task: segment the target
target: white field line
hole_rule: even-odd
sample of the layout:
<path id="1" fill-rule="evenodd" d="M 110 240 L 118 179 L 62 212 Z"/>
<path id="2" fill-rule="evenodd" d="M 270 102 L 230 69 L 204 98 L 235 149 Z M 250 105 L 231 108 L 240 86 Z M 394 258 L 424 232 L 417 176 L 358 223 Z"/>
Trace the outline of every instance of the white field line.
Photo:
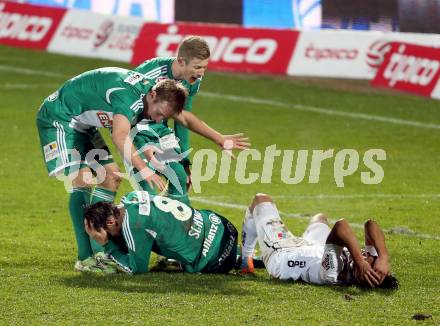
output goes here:
<path id="1" fill-rule="evenodd" d="M 397 226 L 399 227 L 393 227 L 389 229 L 384 229 L 384 232 L 389 233 L 420 238 L 432 240 L 440 240 L 440 236 L 429 234 L 417 233 L 405 227 Z M 245 210 L 248 206 L 238 204 L 228 203 L 216 200 L 213 200 L 201 197 L 191 197 L 191 201 L 200 203 L 204 204 L 213 205 L 240 210 L 244 214 Z M 305 219 L 309 219 L 312 215 L 305 213 L 287 213 L 280 211 L 279 212 L 282 217 Z M 353 223 L 350 222 L 350 225 L 355 228 L 362 229 L 364 228 L 363 224 Z M 330 220 L 331 223 L 334 223 L 335 221 Z"/>
<path id="2" fill-rule="evenodd" d="M 250 97 L 239 96 L 208 92 L 201 92 L 200 95 L 202 96 L 221 99 L 225 99 L 236 102 L 250 103 L 260 105 L 265 105 L 286 108 L 299 111 L 316 113 L 335 116 L 340 116 L 349 118 L 383 122 L 388 123 L 422 128 L 435 129 L 440 129 L 440 125 L 420 122 L 411 120 L 407 120 L 389 117 L 344 111 L 297 104 L 290 104 L 272 100 L 267 100 Z"/>
<path id="3" fill-rule="evenodd" d="M 66 75 L 53 72 L 44 71 L 26 68 L 21 68 L 8 66 L 4 65 L 0 65 L 0 71 L 6 71 L 11 72 L 28 75 L 44 76 L 49 77 L 68 78 Z"/>
<path id="4" fill-rule="evenodd" d="M 275 199 L 325 199 L 323 200 L 330 199 L 376 199 L 374 198 L 381 199 L 440 199 L 440 194 L 371 194 L 369 195 L 365 194 L 333 195 L 329 195 L 319 194 L 317 195 L 313 195 L 309 196 L 305 195 L 297 195 L 299 196 L 291 195 L 276 195 L 271 197 Z"/>
<path id="5" fill-rule="evenodd" d="M 401 125 L 405 125 L 415 127 L 440 130 L 440 125 L 436 124 L 426 123 L 411 120 L 407 120 L 389 117 L 352 112 L 342 111 L 298 104 L 292 104 L 271 100 L 260 99 L 256 98 L 232 95 L 209 92 L 201 92 L 200 96 L 223 99 L 225 99 L 236 102 L 250 103 L 260 105 L 266 105 L 285 108 L 305 112 L 310 112 L 328 115 L 346 117 L 356 119 L 360 119 Z M 25 68 L 20 68 L 3 65 L 0 65 L 0 70 L 24 74 L 33 75 L 68 78 L 68 76 L 62 74 Z"/>
<path id="6" fill-rule="evenodd" d="M 8 83 L 4 84 L 0 84 L 0 88 L 5 89 L 27 89 L 46 88 L 51 88 L 55 89 L 59 87 L 61 85 L 59 84 L 13 84 Z"/>
<path id="7" fill-rule="evenodd" d="M 285 199 L 289 200 L 304 199 L 325 200 L 332 199 L 440 199 L 440 194 L 392 194 L 378 193 L 376 194 L 358 194 L 336 195 L 321 194 L 311 195 L 269 195 L 274 199 Z M 203 198 L 212 200 L 229 199 L 231 196 L 219 195 L 214 195 L 212 196 L 204 196 Z"/>
<path id="8" fill-rule="evenodd" d="M 416 127 L 434 129 L 440 129 L 440 125 L 424 123 L 416 121 L 408 120 L 358 113 L 335 110 L 297 104 L 289 104 L 277 101 L 260 99 L 248 97 L 207 92 L 200 92 L 201 96 L 224 99 L 237 102 L 251 103 L 259 105 L 268 105 L 292 109 L 299 111 L 311 112 L 329 115 L 341 116 L 350 118 L 377 121 L 395 124 L 406 125 Z M 52 77 L 58 77 L 67 78 L 68 76 L 62 74 L 25 68 L 20 68 L 0 65 L 0 71 L 7 71 L 24 74 Z M 243 210 L 247 207 L 246 206 L 221 202 L 198 197 L 194 197 L 192 200 L 198 202 Z M 331 197 L 328 195 L 319 195 L 314 197 L 315 199 L 335 198 L 371 198 L 378 197 L 377 195 L 371 195 L 374 197 L 368 197 L 368 195 L 351 195 L 338 197 L 336 196 Z M 419 234 L 407 229 L 403 235 L 413 236 L 423 238 L 440 240 L 439 236 L 424 234 Z M 282 216 L 298 218 L 308 218 L 307 214 L 296 214 L 279 212 Z M 31 84 L 5 84 L 10 88 L 32 88 Z M 414 195 L 414 198 L 439 198 L 440 195 L 436 194 L 430 195 L 431 194 L 422 195 Z M 381 198 L 403 198 L 402 195 L 395 195 L 391 194 Z M 354 227 L 363 228 L 363 225 L 352 224 Z M 292 196 L 291 198 L 312 198 L 306 197 Z M 407 198 L 412 195 L 403 195 Z M 398 227 L 392 230 L 402 229 Z M 281 198 L 276 196 L 273 198 Z"/>

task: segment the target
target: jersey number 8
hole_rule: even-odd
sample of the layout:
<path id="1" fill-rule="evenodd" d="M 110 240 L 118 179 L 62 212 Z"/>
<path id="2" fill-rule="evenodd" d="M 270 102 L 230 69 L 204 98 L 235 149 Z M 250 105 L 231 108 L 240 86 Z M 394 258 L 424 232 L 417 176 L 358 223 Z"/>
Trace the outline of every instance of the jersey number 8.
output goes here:
<path id="1" fill-rule="evenodd" d="M 192 215 L 192 211 L 190 207 L 185 204 L 178 201 L 166 197 L 160 196 L 154 196 L 153 201 L 156 207 L 165 212 L 170 213 L 178 220 L 183 221 L 190 219 Z"/>

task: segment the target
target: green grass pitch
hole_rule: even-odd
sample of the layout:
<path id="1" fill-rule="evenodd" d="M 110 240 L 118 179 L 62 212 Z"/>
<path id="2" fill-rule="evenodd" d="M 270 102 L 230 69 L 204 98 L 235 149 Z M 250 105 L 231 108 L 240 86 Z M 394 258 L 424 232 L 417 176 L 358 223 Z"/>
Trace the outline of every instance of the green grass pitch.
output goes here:
<path id="1" fill-rule="evenodd" d="M 337 188 L 333 176 L 334 158 L 323 162 L 319 182 L 314 184 L 308 183 L 309 165 L 303 182 L 288 185 L 280 181 L 281 157 L 275 158 L 271 183 L 238 184 L 235 180 L 235 165 L 233 161 L 228 183 L 218 183 L 218 171 L 212 180 L 201 183 L 202 193 L 191 193 L 194 206 L 216 210 L 241 227 L 243 208 L 258 191 L 273 195 L 288 227 L 299 235 L 307 224 L 306 216 L 323 211 L 335 219 L 343 217 L 358 226 L 367 218 L 374 217 L 385 230 L 393 269 L 401 284 L 399 291 L 364 290 L 353 287 L 326 287 L 295 283 L 286 283 L 270 279 L 263 269 L 254 277 L 154 273 L 132 277 L 120 274 L 107 277 L 81 275 L 73 270 L 76 254 L 74 236 L 67 210 L 67 194 L 59 181 L 47 177 L 35 125 L 35 114 L 42 100 L 67 79 L 86 70 L 106 66 L 129 66 L 109 61 L 69 57 L 0 46 L 0 181 L 0 303 L 0 324 L 128 324 L 151 325 L 177 324 L 346 325 L 399 325 L 412 324 L 435 325 L 440 323 L 440 190 L 440 103 L 432 100 L 370 89 L 360 82 L 321 81 L 224 74 L 208 72 L 194 104 L 194 113 L 223 133 L 245 132 L 251 139 L 252 147 L 263 153 L 266 147 L 275 144 L 280 150 L 328 150 L 355 149 L 361 154 L 358 171 L 344 179 L 345 187 Z M 384 180 L 375 186 L 361 183 L 361 172 L 368 171 L 362 161 L 363 152 L 375 148 L 386 150 L 387 160 L 379 162 L 384 171 Z M 194 149 L 217 148 L 197 135 L 191 135 Z M 247 173 L 262 173 L 262 162 L 249 160 Z M 410 320 L 415 313 L 432 314 L 432 318 L 421 322 Z M 128 182 L 124 182 L 117 197 L 131 190 Z M 355 227 L 360 240 L 362 229 Z M 348 293 L 354 300 L 346 300 Z"/>

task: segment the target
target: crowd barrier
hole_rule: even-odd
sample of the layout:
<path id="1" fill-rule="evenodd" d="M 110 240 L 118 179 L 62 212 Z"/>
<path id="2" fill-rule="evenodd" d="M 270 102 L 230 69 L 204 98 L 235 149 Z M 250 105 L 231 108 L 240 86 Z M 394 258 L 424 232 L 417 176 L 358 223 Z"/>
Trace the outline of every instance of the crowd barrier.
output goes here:
<path id="1" fill-rule="evenodd" d="M 106 15 L 85 11 L 43 7 L 0 1 L 0 44 L 45 50 L 50 52 L 109 59 L 130 63 L 135 65 L 151 57 L 174 55 L 180 41 L 187 35 L 200 35 L 206 39 L 211 49 L 210 70 L 246 73 L 257 73 L 335 78 L 362 79 L 370 80 L 373 86 L 392 88 L 397 90 L 434 98 L 440 98 L 439 76 L 440 72 L 440 34 L 391 33 L 363 31 L 329 30 L 301 31 L 286 29 L 245 28 L 237 25 L 190 23 L 163 24 L 146 22 L 141 18 Z"/>

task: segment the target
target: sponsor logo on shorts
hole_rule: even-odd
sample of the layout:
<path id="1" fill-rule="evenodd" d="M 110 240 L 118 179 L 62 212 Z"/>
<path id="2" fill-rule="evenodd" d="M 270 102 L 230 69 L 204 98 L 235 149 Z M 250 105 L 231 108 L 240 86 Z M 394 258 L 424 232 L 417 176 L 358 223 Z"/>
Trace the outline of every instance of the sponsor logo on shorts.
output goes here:
<path id="1" fill-rule="evenodd" d="M 56 141 L 54 141 L 44 146 L 43 148 L 45 159 L 46 162 L 50 161 L 60 156 L 58 149 L 58 145 L 57 145 Z"/>
<path id="2" fill-rule="evenodd" d="M 105 128 L 111 128 L 112 126 L 112 121 L 109 115 L 105 112 L 97 112 L 97 116 L 100 121 L 101 125 Z"/>
<path id="3" fill-rule="evenodd" d="M 289 267 L 294 267 L 305 268 L 306 266 L 306 261 L 290 260 L 289 259 L 287 263 Z"/>
<path id="4" fill-rule="evenodd" d="M 227 245 L 226 244 L 225 249 L 222 254 L 218 260 L 218 263 L 221 265 L 225 259 L 226 260 L 229 257 L 233 248 L 235 244 L 236 238 L 235 236 L 231 234 L 229 237 L 229 239 Z"/>

